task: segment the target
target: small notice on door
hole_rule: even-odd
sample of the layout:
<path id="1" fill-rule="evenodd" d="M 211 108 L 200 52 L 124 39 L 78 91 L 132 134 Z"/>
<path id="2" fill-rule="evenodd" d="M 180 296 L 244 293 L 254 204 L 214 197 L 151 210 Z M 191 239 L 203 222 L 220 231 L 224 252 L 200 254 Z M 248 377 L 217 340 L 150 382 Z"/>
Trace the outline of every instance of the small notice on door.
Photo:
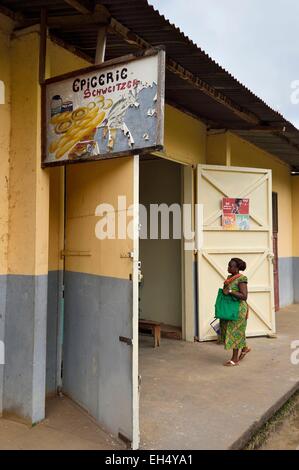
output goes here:
<path id="1" fill-rule="evenodd" d="M 233 198 L 223 198 L 222 205 L 222 213 L 223 211 L 222 220 L 222 225 L 224 230 L 250 230 L 249 213 L 249 199 Z"/>

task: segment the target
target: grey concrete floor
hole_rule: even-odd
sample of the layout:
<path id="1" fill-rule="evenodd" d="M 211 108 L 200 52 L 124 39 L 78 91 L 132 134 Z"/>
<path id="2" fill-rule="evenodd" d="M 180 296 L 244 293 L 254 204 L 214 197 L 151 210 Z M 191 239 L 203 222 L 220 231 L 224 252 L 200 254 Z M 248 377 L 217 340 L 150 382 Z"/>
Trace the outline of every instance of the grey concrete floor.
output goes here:
<path id="1" fill-rule="evenodd" d="M 218 449 L 241 448 L 264 421 L 270 417 L 299 386 L 299 366 L 292 365 L 290 360 L 292 340 L 299 340 L 299 304 L 281 310 L 277 315 L 277 325 L 278 335 L 277 339 L 259 338 L 249 339 L 248 343 L 252 347 L 252 351 L 238 367 L 232 368 L 223 367 L 224 360 L 230 359 L 230 354 L 214 342 L 192 344 L 179 341 L 163 339 L 160 348 L 152 349 L 152 338 L 142 337 L 140 343 L 140 367 L 142 376 L 140 421 L 141 431 L 141 449 Z"/>

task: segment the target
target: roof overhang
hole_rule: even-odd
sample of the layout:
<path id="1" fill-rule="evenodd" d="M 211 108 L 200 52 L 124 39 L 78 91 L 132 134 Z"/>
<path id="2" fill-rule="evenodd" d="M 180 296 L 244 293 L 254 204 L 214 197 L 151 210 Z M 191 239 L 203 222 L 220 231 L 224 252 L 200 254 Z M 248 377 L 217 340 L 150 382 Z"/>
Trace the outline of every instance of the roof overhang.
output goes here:
<path id="1" fill-rule="evenodd" d="M 21 29 L 38 23 L 47 16 L 47 25 L 51 37 L 65 47 L 69 47 L 90 62 L 94 63 L 99 29 L 107 28 L 106 58 L 111 59 L 132 53 L 155 46 L 165 46 L 167 56 L 166 89 L 166 101 L 171 104 L 206 123 L 208 129 L 225 129 L 234 132 L 246 140 L 281 159 L 294 168 L 299 168 L 299 131 L 281 115 L 272 109 L 264 102 L 233 77 L 149 4 L 147 0 L 31 0 L 3 0 L 0 9 L 4 14 L 12 16 L 16 23 L 16 29 Z"/>

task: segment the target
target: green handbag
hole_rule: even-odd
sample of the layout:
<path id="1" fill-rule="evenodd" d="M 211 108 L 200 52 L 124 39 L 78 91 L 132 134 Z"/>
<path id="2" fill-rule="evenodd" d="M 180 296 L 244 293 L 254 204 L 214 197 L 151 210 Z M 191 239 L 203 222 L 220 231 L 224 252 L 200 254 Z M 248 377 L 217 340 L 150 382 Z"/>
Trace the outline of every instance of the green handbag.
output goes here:
<path id="1" fill-rule="evenodd" d="M 230 295 L 226 295 L 223 293 L 223 289 L 219 288 L 215 306 L 215 317 L 218 319 L 224 320 L 237 321 L 239 316 L 239 309 L 240 301 L 234 297 Z"/>

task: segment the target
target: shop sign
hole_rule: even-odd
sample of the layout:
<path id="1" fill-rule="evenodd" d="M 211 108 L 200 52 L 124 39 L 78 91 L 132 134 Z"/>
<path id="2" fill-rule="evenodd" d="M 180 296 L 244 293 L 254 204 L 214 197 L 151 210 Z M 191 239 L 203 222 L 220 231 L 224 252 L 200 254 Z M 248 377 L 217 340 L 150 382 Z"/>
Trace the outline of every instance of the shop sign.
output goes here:
<path id="1" fill-rule="evenodd" d="M 146 153 L 163 149 L 164 117 L 165 61 L 165 52 L 161 50 L 149 50 L 144 52 L 142 57 L 132 55 L 47 80 L 43 88 L 42 166 L 56 165 Z"/>
<path id="2" fill-rule="evenodd" d="M 222 203 L 222 225 L 224 230 L 250 230 L 250 224 L 249 217 L 250 219 L 249 210 L 249 199 L 233 198 L 223 198 Z"/>

